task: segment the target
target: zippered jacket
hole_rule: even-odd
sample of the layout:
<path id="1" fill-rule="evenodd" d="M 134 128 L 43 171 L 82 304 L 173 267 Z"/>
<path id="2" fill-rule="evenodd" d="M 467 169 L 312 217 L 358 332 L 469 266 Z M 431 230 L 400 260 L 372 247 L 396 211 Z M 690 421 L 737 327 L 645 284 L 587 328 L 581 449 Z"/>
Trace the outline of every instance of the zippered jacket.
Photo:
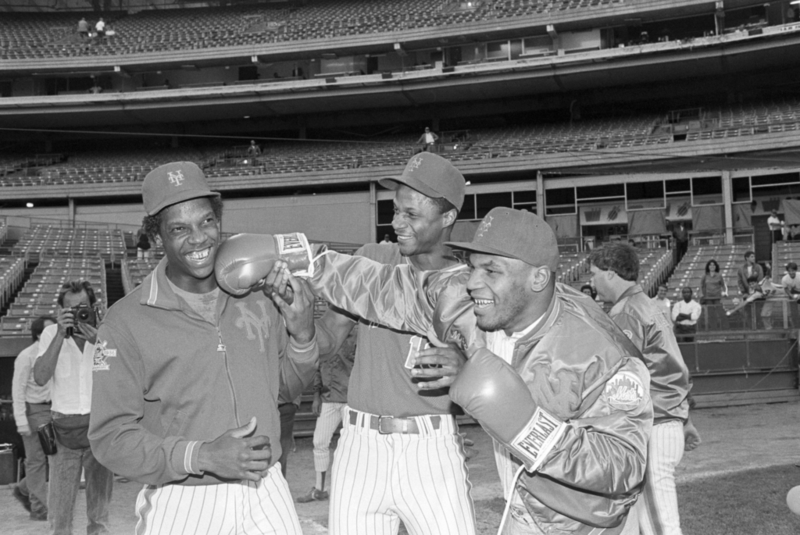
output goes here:
<path id="1" fill-rule="evenodd" d="M 318 356 L 316 339 L 302 348 L 293 345 L 279 311 L 263 292 L 253 292 L 241 297 L 233 297 L 221 291 L 217 303 L 217 324 L 210 323 L 187 305 L 170 287 L 165 271 L 167 262 L 165 258 L 139 287 L 110 308 L 99 330 L 94 354 L 92 407 L 89 436 L 93 453 L 100 462 L 115 473 L 145 484 L 158 485 L 173 483 L 188 485 L 215 484 L 225 482 L 211 473 L 201 474 L 197 465 L 200 444 L 214 440 L 227 431 L 247 424 L 253 415 L 258 419 L 255 434 L 269 436 L 272 455 L 270 466 L 281 456 L 279 415 L 277 408 L 279 389 L 292 400 L 313 382 Z"/>

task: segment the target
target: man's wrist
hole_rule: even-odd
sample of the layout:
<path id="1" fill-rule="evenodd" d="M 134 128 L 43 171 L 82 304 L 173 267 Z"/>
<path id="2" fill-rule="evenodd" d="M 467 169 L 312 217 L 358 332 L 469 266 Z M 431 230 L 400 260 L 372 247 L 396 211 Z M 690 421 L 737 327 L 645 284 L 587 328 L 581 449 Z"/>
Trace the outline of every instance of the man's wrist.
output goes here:
<path id="1" fill-rule="evenodd" d="M 290 335 L 290 343 L 293 349 L 301 352 L 309 350 L 316 342 L 316 333 L 313 327 L 310 329 L 297 335 L 293 334 Z"/>

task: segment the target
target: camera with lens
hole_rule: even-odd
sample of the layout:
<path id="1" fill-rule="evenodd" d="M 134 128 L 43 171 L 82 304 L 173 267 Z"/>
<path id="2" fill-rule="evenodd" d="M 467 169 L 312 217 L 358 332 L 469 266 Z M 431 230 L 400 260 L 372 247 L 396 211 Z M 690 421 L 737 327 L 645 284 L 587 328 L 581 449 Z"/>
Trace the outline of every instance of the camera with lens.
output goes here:
<path id="1" fill-rule="evenodd" d="M 74 322 L 75 324 L 82 323 L 90 325 L 93 327 L 97 327 L 97 313 L 94 307 L 83 305 L 78 305 L 70 309 L 73 315 Z M 72 338 L 74 329 L 70 327 L 67 330 L 67 338 Z"/>

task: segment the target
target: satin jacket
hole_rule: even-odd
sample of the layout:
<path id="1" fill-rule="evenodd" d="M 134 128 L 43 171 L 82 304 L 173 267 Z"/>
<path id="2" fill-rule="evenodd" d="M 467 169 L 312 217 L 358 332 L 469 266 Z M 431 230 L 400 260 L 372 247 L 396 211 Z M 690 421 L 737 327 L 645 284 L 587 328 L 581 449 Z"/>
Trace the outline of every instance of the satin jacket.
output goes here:
<path id="1" fill-rule="evenodd" d="M 691 387 L 689 371 L 684 361 L 670 321 L 665 320 L 659 306 L 646 296 L 640 286 L 636 284 L 625 291 L 609 312 L 612 319 L 641 352 L 650 374 L 651 387 L 650 389 L 656 424 L 672 420 L 687 421 L 689 406 L 688 398 Z"/>
<path id="2" fill-rule="evenodd" d="M 539 406 L 568 424 L 565 433 L 546 454 L 543 462 L 534 473 L 523 472 L 516 486 L 529 513 L 547 534 L 619 534 L 628 511 L 638 498 L 645 472 L 647 447 L 653 415 L 649 392 L 649 377 L 638 350 L 591 298 L 559 283 L 543 320 L 516 344 L 512 364 L 529 387 L 532 396 Z M 426 334 L 436 331 L 437 338 L 454 341 L 467 348 L 482 346 L 486 336 L 476 327 L 465 285 L 470 273 L 467 268 L 422 273 L 410 266 L 383 266 L 365 259 L 330 253 L 319 264 L 311 283 L 315 291 L 335 305 L 366 319 L 392 327 Z"/>

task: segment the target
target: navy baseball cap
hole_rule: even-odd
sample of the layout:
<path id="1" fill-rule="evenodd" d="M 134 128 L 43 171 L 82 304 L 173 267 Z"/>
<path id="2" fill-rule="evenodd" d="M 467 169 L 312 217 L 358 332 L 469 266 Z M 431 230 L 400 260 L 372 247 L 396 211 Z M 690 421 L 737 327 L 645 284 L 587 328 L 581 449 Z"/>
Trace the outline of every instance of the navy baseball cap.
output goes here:
<path id="1" fill-rule="evenodd" d="M 444 198 L 460 211 L 464 203 L 465 180 L 460 171 L 449 161 L 435 154 L 427 152 L 423 152 L 413 156 L 408 162 L 401 176 L 387 177 L 378 182 L 388 189 L 395 190 L 402 184 L 407 186 L 431 198 Z"/>
<path id="2" fill-rule="evenodd" d="M 491 210 L 484 218 L 477 230 L 472 242 L 446 242 L 451 247 L 471 252 L 517 259 L 535 267 L 547 267 L 552 271 L 556 271 L 560 257 L 555 234 L 551 227 L 540 216 L 528 211 L 499 207 Z"/>
<path id="3" fill-rule="evenodd" d="M 148 215 L 155 215 L 165 207 L 192 199 L 203 197 L 219 197 L 221 193 L 210 190 L 202 170 L 194 162 L 173 162 L 155 168 L 146 175 L 142 188 L 143 201 L 145 210 Z"/>

